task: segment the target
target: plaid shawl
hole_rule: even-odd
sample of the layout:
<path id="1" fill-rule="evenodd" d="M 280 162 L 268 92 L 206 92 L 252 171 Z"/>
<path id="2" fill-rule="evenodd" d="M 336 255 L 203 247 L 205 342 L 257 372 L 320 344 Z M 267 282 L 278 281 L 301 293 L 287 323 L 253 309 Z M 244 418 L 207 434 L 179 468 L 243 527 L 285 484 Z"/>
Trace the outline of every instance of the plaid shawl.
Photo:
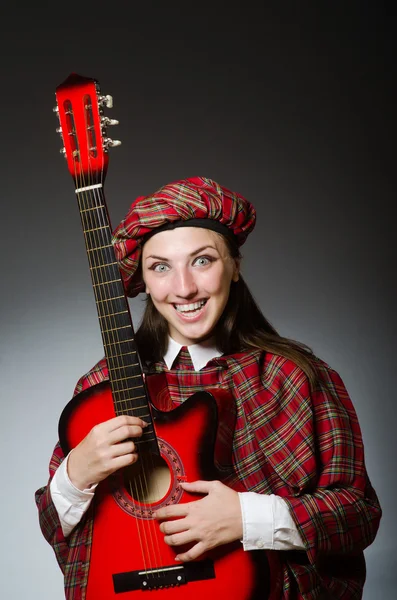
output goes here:
<path id="1" fill-rule="evenodd" d="M 320 360 L 316 361 L 320 382 L 317 389 L 311 393 L 307 377 L 292 361 L 277 355 L 255 351 L 212 359 L 199 373 L 183 362 L 168 371 L 163 363 L 154 364 L 154 371 L 166 371 L 171 396 L 176 405 L 195 392 L 217 385 L 231 390 L 236 400 L 237 416 L 233 450 L 235 470 L 247 490 L 265 494 L 273 493 L 285 498 L 307 551 L 298 552 L 286 551 L 281 553 L 283 565 L 283 583 L 282 600 L 316 600 L 327 597 L 343 600 L 357 600 L 361 598 L 365 579 L 365 566 L 363 551 L 374 540 L 381 516 L 380 505 L 366 473 L 362 438 L 355 410 L 339 375 Z M 67 600 L 84 600 L 86 587 L 92 529 L 92 514 L 90 510 L 67 539 L 63 537 L 57 514 L 47 486 L 37 491 L 36 498 L 43 535 L 52 546 L 65 577 L 65 592 Z M 106 364 L 104 360 L 78 382 L 76 393 L 107 378 Z M 58 444 L 50 463 L 50 479 L 64 457 Z"/>

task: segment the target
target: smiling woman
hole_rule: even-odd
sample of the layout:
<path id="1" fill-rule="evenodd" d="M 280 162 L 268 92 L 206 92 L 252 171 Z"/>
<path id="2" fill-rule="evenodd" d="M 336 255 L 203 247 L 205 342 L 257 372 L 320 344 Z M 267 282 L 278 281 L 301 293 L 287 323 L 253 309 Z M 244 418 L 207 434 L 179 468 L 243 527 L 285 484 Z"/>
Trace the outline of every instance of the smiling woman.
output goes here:
<path id="1" fill-rule="evenodd" d="M 146 292 L 150 297 L 155 308 L 167 322 L 169 335 L 178 343 L 188 346 L 204 340 L 211 335 L 224 310 L 229 297 L 231 283 L 239 279 L 239 261 L 230 256 L 226 243 L 220 235 L 208 229 L 191 227 L 184 227 L 169 231 L 162 231 L 147 241 L 143 248 L 142 273 Z"/>
<path id="2" fill-rule="evenodd" d="M 150 396 L 150 410 L 146 415 L 129 413 L 127 395 L 122 397 L 122 411 L 94 426 L 68 453 L 57 444 L 50 465 L 50 482 L 36 493 L 43 534 L 52 545 L 64 574 L 67 599 L 107 600 L 120 597 L 132 600 L 145 588 L 160 596 L 176 598 L 226 597 L 230 600 L 270 600 L 361 599 L 365 578 L 364 549 L 374 540 L 381 516 L 379 502 L 366 473 L 363 444 L 355 410 L 339 375 L 303 344 L 281 337 L 260 311 L 240 273 L 240 248 L 255 225 L 255 207 L 242 196 L 207 178 L 195 177 L 166 185 L 147 197 L 138 197 L 114 233 L 113 244 L 127 294 L 133 296 L 146 291 L 146 308 L 135 338 L 139 357 L 134 350 L 130 391 L 139 390 L 135 398 L 143 406 L 146 387 Z M 127 373 L 104 359 L 79 381 L 75 391 L 78 406 L 88 400 L 94 413 L 101 409 L 100 389 L 109 378 L 123 386 Z M 134 374 L 141 365 L 146 384 L 138 384 L 140 375 Z"/>

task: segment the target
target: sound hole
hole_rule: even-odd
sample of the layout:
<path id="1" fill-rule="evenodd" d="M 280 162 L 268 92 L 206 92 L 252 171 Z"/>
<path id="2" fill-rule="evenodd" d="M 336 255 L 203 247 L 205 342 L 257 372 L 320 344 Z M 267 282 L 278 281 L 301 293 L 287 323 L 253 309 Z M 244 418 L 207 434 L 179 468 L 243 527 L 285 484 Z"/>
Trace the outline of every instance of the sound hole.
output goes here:
<path id="1" fill-rule="evenodd" d="M 171 473 L 167 463 L 161 456 L 149 454 L 142 454 L 136 463 L 124 469 L 123 476 L 124 482 L 124 486 L 127 492 L 135 501 L 146 504 L 158 502 L 167 494 L 171 484 Z"/>

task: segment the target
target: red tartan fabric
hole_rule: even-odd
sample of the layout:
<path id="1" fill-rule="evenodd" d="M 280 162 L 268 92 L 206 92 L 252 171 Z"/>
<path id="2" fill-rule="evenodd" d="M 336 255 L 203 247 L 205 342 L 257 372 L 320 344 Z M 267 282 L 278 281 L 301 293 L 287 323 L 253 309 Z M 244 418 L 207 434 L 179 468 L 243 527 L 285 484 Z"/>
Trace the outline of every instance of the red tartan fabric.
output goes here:
<path id="1" fill-rule="evenodd" d="M 219 386 L 229 389 L 236 399 L 237 420 L 234 438 L 233 457 L 236 472 L 247 490 L 265 494 L 276 493 L 287 502 L 306 547 L 306 552 L 280 552 L 283 562 L 283 587 L 282 600 L 318 600 L 327 590 L 329 597 L 344 600 L 361 599 L 365 576 L 363 551 L 375 538 L 381 515 L 380 505 L 366 473 L 362 439 L 355 411 L 340 376 L 317 358 L 316 366 L 320 375 L 320 384 L 314 392 L 310 392 L 308 381 L 301 369 L 288 359 L 259 351 L 254 351 L 212 359 L 201 372 L 196 372 L 179 357 L 177 366 L 169 372 L 161 362 L 153 366 L 156 372 L 165 371 L 172 399 L 177 405 L 198 390 Z M 66 541 L 63 537 L 56 512 L 46 487 L 38 491 L 36 496 L 43 534 L 53 547 L 65 578 L 66 599 L 83 600 L 89 561 L 92 518 L 89 512 Z M 106 363 L 102 360 L 91 372 L 80 380 L 76 388 L 77 392 L 107 377 Z M 50 478 L 63 458 L 58 445 L 50 464 Z"/>

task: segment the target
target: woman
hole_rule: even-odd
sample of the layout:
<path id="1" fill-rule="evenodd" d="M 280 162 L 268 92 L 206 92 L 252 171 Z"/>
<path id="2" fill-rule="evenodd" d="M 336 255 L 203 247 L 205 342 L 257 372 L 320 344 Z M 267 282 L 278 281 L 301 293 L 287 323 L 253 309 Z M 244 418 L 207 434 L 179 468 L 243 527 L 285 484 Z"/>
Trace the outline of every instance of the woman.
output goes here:
<path id="1" fill-rule="evenodd" d="M 355 411 L 339 375 L 303 345 L 279 336 L 259 310 L 241 275 L 239 249 L 255 225 L 255 209 L 245 198 L 206 178 L 196 177 L 168 184 L 150 196 L 138 198 L 114 234 L 114 246 L 127 294 L 133 296 L 144 290 L 147 295 L 146 308 L 136 338 L 141 360 L 147 373 L 165 373 L 171 397 L 175 407 L 199 389 L 219 387 L 230 391 L 238 409 L 233 440 L 233 466 L 245 491 L 240 493 L 218 481 L 196 481 L 183 483 L 184 490 L 198 495 L 194 502 L 170 505 L 155 512 L 166 544 L 177 548 L 187 544 L 175 559 L 186 564 L 218 546 L 241 539 L 245 551 L 277 549 L 282 565 L 282 599 L 361 598 L 365 577 L 364 549 L 374 541 L 382 511 L 366 474 L 362 439 Z M 57 444 L 50 465 L 50 483 L 35 494 L 43 533 L 53 547 L 65 576 L 67 598 L 80 598 L 86 581 L 92 530 L 92 501 L 98 483 L 119 469 L 138 462 L 137 441 L 148 423 L 135 417 L 118 416 L 95 427 L 66 458 Z M 78 382 L 75 394 L 107 378 L 107 363 L 103 360 Z"/>

